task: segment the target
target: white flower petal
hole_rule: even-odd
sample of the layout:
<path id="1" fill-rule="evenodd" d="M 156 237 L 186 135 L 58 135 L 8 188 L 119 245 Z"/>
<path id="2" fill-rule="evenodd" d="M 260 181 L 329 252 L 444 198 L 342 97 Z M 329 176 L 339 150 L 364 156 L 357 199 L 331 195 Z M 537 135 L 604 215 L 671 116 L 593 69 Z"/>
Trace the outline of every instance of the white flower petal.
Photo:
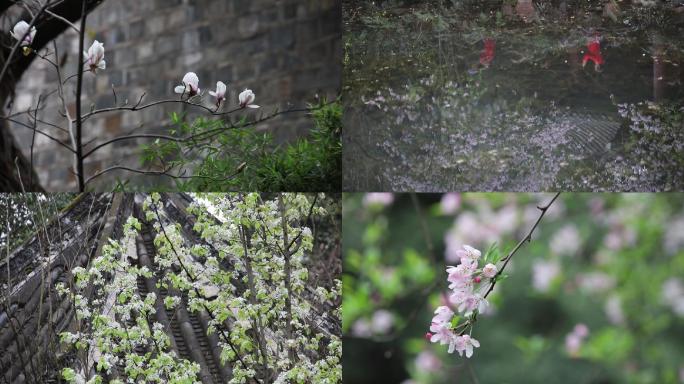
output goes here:
<path id="1" fill-rule="evenodd" d="M 193 89 L 198 89 L 199 79 L 195 72 L 187 72 L 183 78 L 183 83 L 189 86 Z"/>

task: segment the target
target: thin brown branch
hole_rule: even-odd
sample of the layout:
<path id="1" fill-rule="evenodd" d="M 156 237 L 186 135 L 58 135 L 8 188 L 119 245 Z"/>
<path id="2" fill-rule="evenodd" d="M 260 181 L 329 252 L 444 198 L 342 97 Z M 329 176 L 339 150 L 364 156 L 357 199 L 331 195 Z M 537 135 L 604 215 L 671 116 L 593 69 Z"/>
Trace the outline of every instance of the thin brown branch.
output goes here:
<path id="1" fill-rule="evenodd" d="M 531 241 L 532 235 L 535 230 L 550 207 L 560 195 L 560 192 L 557 192 L 554 196 L 550 201 L 550 202 L 542 206 L 536 206 L 541 212 L 539 216 L 534 224 L 527 233 L 517 244 L 509 253 L 503 260 L 504 262 L 500 269 L 491 281 L 492 282 L 488 290 L 482 298 L 485 298 L 491 293 L 499 278 L 502 274 L 511 259 L 524 244 Z"/>
<path id="2" fill-rule="evenodd" d="M 285 114 L 299 112 L 309 112 L 313 110 L 308 108 L 301 108 L 299 109 L 293 109 L 282 111 L 277 111 L 265 117 L 239 125 L 233 124 L 229 125 L 231 126 L 215 128 L 207 131 L 196 133 L 183 137 L 176 137 L 168 135 L 156 134 L 136 134 L 120 136 L 106 141 L 99 144 L 87 151 L 83 156 L 84 159 L 88 157 L 101 148 L 108 145 L 121 141 L 130 140 L 140 138 L 158 139 L 182 143 L 200 139 L 205 139 L 213 137 L 222 132 L 229 130 L 243 128 L 255 125 L 274 118 L 280 115 Z M 168 102 L 174 102 L 178 103 L 180 101 L 177 100 Z"/>
<path id="3" fill-rule="evenodd" d="M 547 204 L 537 207 L 541 212 L 534 224 L 527 233 L 506 256 L 503 260 L 503 264 L 495 276 L 491 279 L 491 283 L 488 289 L 481 299 L 486 299 L 493 290 L 496 284 L 499 280 L 509 262 L 512 258 L 524 244 L 531 241 L 532 235 L 549 208 L 556 200 L 559 196 L 561 192 L 557 192 L 551 200 Z M 458 326 L 463 326 L 463 330 L 459 333 L 461 335 L 465 334 L 467 330 L 472 328 L 477 319 L 477 312 L 474 312 L 471 318 Z"/>
<path id="4" fill-rule="evenodd" d="M 77 80 L 76 97 L 76 143 L 77 173 L 79 192 L 84 192 L 85 188 L 84 167 L 84 162 L 82 142 L 82 129 L 83 121 L 81 100 L 83 81 L 83 66 L 82 64 L 84 60 L 84 44 L 86 24 L 87 15 L 86 10 L 86 0 L 82 0 L 81 13 L 81 20 L 79 38 L 79 56 L 77 72 L 78 76 Z"/>

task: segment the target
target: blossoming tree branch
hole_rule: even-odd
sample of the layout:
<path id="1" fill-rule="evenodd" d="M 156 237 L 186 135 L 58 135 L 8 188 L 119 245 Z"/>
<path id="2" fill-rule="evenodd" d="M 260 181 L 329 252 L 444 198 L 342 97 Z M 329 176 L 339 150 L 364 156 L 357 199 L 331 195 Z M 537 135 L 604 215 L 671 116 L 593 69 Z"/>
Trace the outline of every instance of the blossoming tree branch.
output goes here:
<path id="1" fill-rule="evenodd" d="M 86 35 L 88 0 L 80 1 L 80 24 L 76 25 L 51 11 L 60 1 L 47 0 L 31 20 L 19 20 L 9 32 L 14 42 L 14 46 L 0 73 L 0 80 L 5 77 L 11 62 L 21 57 L 34 55 L 39 59 L 46 61 L 55 72 L 58 80 L 57 89 L 39 96 L 35 107 L 9 114 L 0 118 L 32 131 L 30 168 L 33 169 L 33 152 L 36 135 L 42 135 L 63 149 L 69 151 L 73 157 L 72 171 L 78 183 L 78 191 L 84 191 L 91 182 L 103 175 L 117 170 L 149 175 L 166 176 L 177 179 L 187 179 L 195 176 L 187 175 L 184 162 L 166 162 L 160 159 L 159 169 L 140 169 L 117 164 L 87 174 L 84 169 L 85 161 L 103 148 L 118 142 L 141 139 L 170 142 L 186 145 L 182 151 L 201 151 L 212 144 L 211 140 L 228 130 L 255 126 L 282 114 L 297 112 L 309 112 L 317 107 L 279 110 L 252 118 L 242 117 L 229 122 L 228 117 L 250 109 L 258 109 L 255 93 L 249 89 L 241 90 L 232 101 L 229 96 L 228 85 L 219 80 L 214 91 L 202 92 L 199 78 L 195 72 L 187 72 L 176 87 L 169 91 L 178 97 L 144 103 L 145 93 L 139 96 L 134 104 L 125 99 L 121 104 L 113 85 L 114 106 L 84 111 L 81 100 L 85 76 L 95 76 L 108 69 L 105 57 L 106 50 L 103 43 L 94 39 L 87 48 Z M 213 126 L 204 130 L 197 130 L 185 135 L 176 134 L 175 129 L 171 134 L 135 133 L 131 132 L 102 141 L 84 142 L 84 126 L 92 116 L 120 111 L 133 112 L 159 106 L 165 104 L 177 104 L 200 110 L 209 115 L 223 120 L 225 124 L 217 127 Z M 57 45 L 53 40 L 51 49 L 34 50 L 34 40 L 40 37 L 41 31 L 35 25 L 41 14 L 45 17 L 53 17 L 78 32 L 79 40 L 79 55 L 74 74 L 64 76 Z M 60 110 L 64 123 L 60 124 L 39 118 L 38 114 L 45 106 L 46 98 L 55 95 L 59 100 Z M 64 86 L 76 80 L 74 101 L 75 105 L 75 116 L 70 115 L 69 98 Z M 68 134 L 69 142 L 64 142 L 43 127 L 54 129 Z M 225 176 L 226 181 L 243 171 L 238 166 L 231 174 Z M 180 118 L 174 113 L 173 123 L 178 123 Z M 33 180 L 27 180 L 25 184 L 34 185 Z M 19 118 L 26 115 L 27 122 Z"/>
<path id="2" fill-rule="evenodd" d="M 306 224 L 313 217 L 329 214 L 318 203 L 320 197 L 297 194 L 281 194 L 270 200 L 263 200 L 259 194 L 207 194 L 186 208 L 197 219 L 190 230 L 175 222 L 164 199 L 156 193 L 144 198 L 141 211 L 128 219 L 123 227 L 123 237 L 104 246 L 101 254 L 84 267 L 73 268 L 73 281 L 58 286 L 58 291 L 72 303 L 76 312 L 76 324 L 73 330 L 60 334 L 62 343 L 77 356 L 77 361 L 60 372 L 69 383 L 134 382 L 157 383 L 198 383 L 207 375 L 196 361 L 179 356 L 169 330 L 172 317 L 203 316 L 207 318 L 207 335 L 216 338 L 221 363 L 230 367 L 226 383 L 336 383 L 341 381 L 341 340 L 339 336 L 340 320 L 341 280 L 333 279 L 331 287 L 310 285 L 308 261 L 314 245 L 314 234 Z M 154 279 L 145 293 L 135 288 L 139 279 Z M 153 237 L 153 249 L 144 245 L 143 236 Z"/>
<path id="3" fill-rule="evenodd" d="M 447 279 L 451 293 L 445 305 L 439 306 L 436 310 L 430 326 L 430 331 L 425 336 L 430 342 L 448 346 L 448 353 L 458 352 L 460 356 L 465 355 L 468 359 L 474 354 L 474 348 L 480 347 L 480 342 L 471 336 L 479 313 L 483 312 L 488 305 L 487 298 L 497 283 L 506 276 L 503 272 L 513 256 L 518 252 L 525 243 L 531 241 L 532 235 L 547 211 L 558 197 L 560 193 L 556 194 L 547 204 L 537 207 L 540 213 L 537 219 L 528 232 L 506 256 L 500 259 L 496 249 L 493 245 L 482 258 L 481 251 L 467 245 L 456 252 L 461 262 L 456 266 L 449 266 L 446 270 L 448 275 Z"/>

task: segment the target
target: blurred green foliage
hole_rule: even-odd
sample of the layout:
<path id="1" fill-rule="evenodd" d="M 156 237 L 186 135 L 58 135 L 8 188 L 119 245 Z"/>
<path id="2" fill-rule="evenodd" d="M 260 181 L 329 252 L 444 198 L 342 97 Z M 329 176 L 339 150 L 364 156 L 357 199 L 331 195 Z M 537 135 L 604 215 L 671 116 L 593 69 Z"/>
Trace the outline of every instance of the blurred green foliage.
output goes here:
<path id="1" fill-rule="evenodd" d="M 456 212 L 447 214 L 440 209 L 441 195 L 417 194 L 418 210 L 409 195 L 395 193 L 393 203 L 371 203 L 364 194 L 345 194 L 343 204 L 344 292 L 343 315 L 345 383 L 403 382 L 438 383 L 680 383 L 684 378 L 684 281 L 684 194 L 562 194 L 526 245 L 514 257 L 506 270 L 509 278 L 498 283 L 490 301 L 494 311 L 479 316 L 472 335 L 482 343 L 471 359 L 448 354 L 445 347 L 424 340 L 434 311 L 447 289 L 445 252 L 445 239 L 451 237 L 484 251 L 495 242 L 504 256 L 527 232 L 540 212 L 534 207 L 547 201 L 551 195 L 509 194 L 464 194 Z M 566 339 L 577 324 L 586 324 L 590 332 L 576 352 L 567 348 Z M 558 265 L 557 273 L 541 273 L 543 265 Z M 422 234 L 421 215 L 427 229 L 427 237 Z"/>

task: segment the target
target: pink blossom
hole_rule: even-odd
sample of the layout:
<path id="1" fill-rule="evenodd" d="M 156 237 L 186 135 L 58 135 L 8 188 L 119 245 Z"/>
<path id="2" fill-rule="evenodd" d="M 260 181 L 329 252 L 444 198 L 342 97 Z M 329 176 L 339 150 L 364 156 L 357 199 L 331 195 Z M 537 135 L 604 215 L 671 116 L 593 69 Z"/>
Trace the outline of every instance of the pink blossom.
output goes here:
<path id="1" fill-rule="evenodd" d="M 463 245 L 463 249 L 456 252 L 456 253 L 460 258 L 463 263 L 463 259 L 465 259 L 471 261 L 477 261 L 481 255 L 480 251 L 468 245 Z"/>
<path id="2" fill-rule="evenodd" d="M 394 195 L 391 193 L 386 193 L 377 192 L 373 193 L 366 193 L 363 199 L 364 206 L 376 205 L 379 206 L 387 206 L 393 203 L 394 199 Z"/>
<path id="3" fill-rule="evenodd" d="M 433 334 L 430 340 L 433 344 L 438 342 L 442 345 L 450 344 L 454 335 L 452 331 L 446 324 L 432 323 L 430 329 Z"/>
<path id="4" fill-rule="evenodd" d="M 466 243 L 471 244 L 487 244 L 500 241 L 501 236 L 512 232 L 517 226 L 519 219 L 518 210 L 515 205 L 508 205 L 497 211 L 492 211 L 490 207 L 481 203 L 477 214 L 470 212 L 463 212 L 458 215 L 453 225 L 445 235 L 444 240 L 446 245 L 445 258 L 449 263 L 454 263 L 460 260 L 460 253 L 462 244 Z"/>
<path id="5" fill-rule="evenodd" d="M 497 273 L 497 269 L 496 265 L 489 263 L 483 267 L 483 275 L 488 278 L 493 278 Z"/>
<path id="6" fill-rule="evenodd" d="M 365 319 L 360 319 L 355 321 L 351 328 L 351 332 L 353 336 L 360 337 L 370 337 L 372 334 L 371 324 Z"/>
<path id="7" fill-rule="evenodd" d="M 609 320 L 613 324 L 620 325 L 625 323 L 624 314 L 622 308 L 622 303 L 620 297 L 616 295 L 611 295 L 606 301 L 604 308 L 604 310 Z"/>
<path id="8" fill-rule="evenodd" d="M 665 281 L 662 286 L 662 297 L 663 301 L 666 305 L 670 306 L 673 311 L 678 315 L 684 317 L 684 285 L 680 279 L 672 277 Z"/>
<path id="9" fill-rule="evenodd" d="M 532 266 L 533 274 L 533 280 L 532 284 L 535 290 L 542 292 L 548 292 L 554 279 L 560 274 L 560 265 L 555 261 L 535 261 Z"/>
<path id="10" fill-rule="evenodd" d="M 579 355 L 578 354 L 582 344 L 582 339 L 580 338 L 576 335 L 571 333 L 566 336 L 565 342 L 565 346 L 567 353 L 573 356 Z"/>
<path id="11" fill-rule="evenodd" d="M 461 264 L 455 267 L 451 266 L 447 268 L 446 272 L 448 273 L 447 281 L 451 283 L 449 286 L 450 289 L 461 289 L 466 287 L 472 283 L 472 276 L 474 269 L 470 265 L 472 264 Z"/>
<path id="12" fill-rule="evenodd" d="M 589 333 L 589 328 L 584 324 L 580 323 L 576 324 L 572 331 L 566 336 L 565 343 L 566 351 L 572 356 L 576 356 L 578 355 L 582 345 Z"/>
<path id="13" fill-rule="evenodd" d="M 470 358 L 473 354 L 473 348 L 476 348 L 480 346 L 480 342 L 466 334 L 464 335 L 455 337 L 453 344 L 453 349 L 450 344 L 450 347 L 449 353 L 452 353 L 454 348 L 458 352 L 461 357 L 465 351 L 466 358 Z"/>
<path id="14" fill-rule="evenodd" d="M 442 368 L 442 364 L 440 359 L 430 350 L 423 350 L 416 358 L 416 368 L 420 371 L 428 373 L 437 372 Z"/>
<path id="15" fill-rule="evenodd" d="M 667 254 L 673 255 L 684 248 L 684 215 L 683 215 L 676 218 L 670 222 L 665 231 L 664 238 L 664 248 Z"/>
<path id="16" fill-rule="evenodd" d="M 577 323 L 579 324 L 576 324 L 573 330 L 573 333 L 577 335 L 582 338 L 583 338 L 587 337 L 589 333 L 589 329 L 586 325 L 582 323 Z"/>
<path id="17" fill-rule="evenodd" d="M 371 327 L 372 331 L 376 334 L 385 334 L 389 332 L 393 325 L 394 321 L 394 317 L 391 312 L 383 309 L 375 311 L 373 315 L 371 321 Z"/>
<path id="18" fill-rule="evenodd" d="M 448 215 L 455 214 L 460 206 L 461 198 L 458 193 L 447 193 L 442 196 L 440 204 L 440 209 L 442 213 Z"/>
<path id="19" fill-rule="evenodd" d="M 473 294 L 471 295 L 467 295 L 463 301 L 460 304 L 458 308 L 459 312 L 467 314 L 472 312 L 477 309 L 479 313 L 480 312 L 484 311 L 488 303 L 485 299 L 478 294 Z"/>
<path id="20" fill-rule="evenodd" d="M 577 275 L 576 279 L 578 286 L 587 291 L 592 293 L 603 292 L 609 290 L 615 286 L 615 280 L 613 277 L 601 272 L 590 272 L 586 273 Z"/>
<path id="21" fill-rule="evenodd" d="M 449 266 L 446 270 L 451 293 L 448 299 L 449 303 L 457 308 L 458 312 L 465 316 L 469 316 L 475 311 L 481 312 L 486 310 L 488 304 L 484 297 L 484 290 L 488 287 L 484 284 L 479 288 L 479 292 L 474 291 L 473 283 L 482 281 L 478 269 L 478 260 L 481 255 L 480 251 L 465 244 L 462 249 L 457 250 L 461 263 L 457 266 Z M 448 353 L 453 353 L 456 349 L 462 357 L 464 351 L 468 358 L 472 356 L 474 347 L 479 347 L 479 342 L 468 335 L 461 336 L 456 334 L 452 328 L 451 322 L 454 315 L 453 307 L 442 305 L 436 309 L 431 323 L 429 336 L 432 343 L 438 342 L 442 345 L 449 344 Z M 482 274 L 491 274 L 493 270 L 496 274 L 496 266 L 488 264 Z"/>
<path id="22" fill-rule="evenodd" d="M 435 315 L 433 318 L 432 322 L 442 324 L 450 322 L 454 314 L 452 310 L 449 307 L 445 306 L 440 306 L 434 311 Z"/>
<path id="23" fill-rule="evenodd" d="M 467 287 L 453 291 L 451 295 L 449 296 L 450 304 L 454 305 L 459 307 L 459 312 L 461 312 L 460 305 L 467 300 L 472 294 L 472 285 L 467 286 Z"/>
<path id="24" fill-rule="evenodd" d="M 557 255 L 562 255 L 575 256 L 581 245 L 581 240 L 579 232 L 575 226 L 571 224 L 568 224 L 560 229 L 559 231 L 554 234 L 550 241 L 550 248 L 553 253 Z"/>
<path id="25" fill-rule="evenodd" d="M 614 224 L 609 232 L 604 239 L 604 245 L 609 249 L 614 250 L 618 250 L 631 245 L 635 244 L 636 240 L 636 233 L 633 229 L 625 227 L 623 224 Z"/>

